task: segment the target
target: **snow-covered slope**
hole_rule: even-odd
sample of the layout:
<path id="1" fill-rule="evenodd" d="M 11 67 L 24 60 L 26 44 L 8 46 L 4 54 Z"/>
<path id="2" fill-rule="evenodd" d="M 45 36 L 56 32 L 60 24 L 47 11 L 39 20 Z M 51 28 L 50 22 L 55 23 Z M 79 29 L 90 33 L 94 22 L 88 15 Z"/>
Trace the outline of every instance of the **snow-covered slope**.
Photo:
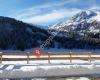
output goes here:
<path id="1" fill-rule="evenodd" d="M 100 10 L 89 10 L 85 11 L 82 11 L 73 16 L 72 18 L 63 22 L 59 23 L 56 25 L 51 27 L 51 29 L 54 29 L 64 31 L 75 31 L 84 32 L 84 31 L 96 33 L 100 32 L 100 25 L 99 27 L 100 21 Z"/>
<path id="2" fill-rule="evenodd" d="M 0 70 L 0 78 L 3 78 L 3 80 L 8 80 L 10 78 L 13 80 L 19 80 L 21 77 L 21 80 L 28 80 L 28 78 L 53 78 L 51 77 L 56 78 L 54 77 L 58 78 L 63 77 L 67 77 L 71 76 L 69 77 L 76 76 L 99 76 L 100 74 L 100 65 L 94 64 L 81 65 L 75 64 L 66 65 L 68 64 L 65 65 L 63 64 L 56 65 L 50 64 L 52 65 L 0 65 L 1 69 Z M 84 80 L 86 79 L 81 79 Z"/>

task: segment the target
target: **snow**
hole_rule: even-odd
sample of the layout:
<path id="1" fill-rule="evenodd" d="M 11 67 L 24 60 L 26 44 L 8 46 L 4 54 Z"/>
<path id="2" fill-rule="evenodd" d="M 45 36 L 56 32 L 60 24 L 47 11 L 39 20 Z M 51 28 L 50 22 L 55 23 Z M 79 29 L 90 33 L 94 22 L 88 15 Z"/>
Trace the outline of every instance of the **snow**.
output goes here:
<path id="1" fill-rule="evenodd" d="M 88 10 L 86 11 L 87 15 L 90 15 L 92 13 L 90 12 L 92 11 Z"/>
<path id="2" fill-rule="evenodd" d="M 100 12 L 98 15 L 94 17 L 94 19 L 100 22 Z"/>
<path id="3" fill-rule="evenodd" d="M 90 32 L 95 33 L 99 33 L 100 31 L 100 29 L 96 29 L 94 28 L 96 27 L 92 26 L 89 28 Z"/>
<path id="4" fill-rule="evenodd" d="M 90 18 L 89 18 L 88 22 L 91 21 L 96 21 L 100 22 L 100 11 L 95 13 L 97 14 L 97 15 Z"/>
<path id="5" fill-rule="evenodd" d="M 11 70 L 14 66 L 15 65 L 10 65 L 4 70 Z"/>
<path id="6" fill-rule="evenodd" d="M 78 76 L 85 75 L 91 75 L 100 74 L 100 63 L 99 65 L 93 64 L 86 64 L 84 65 L 80 64 L 82 65 L 76 64 L 54 64 L 56 65 L 52 64 L 48 64 L 44 65 L 4 65 L 2 68 L 4 69 L 3 70 L 0 68 L 0 78 L 21 78 L 25 77 L 23 78 L 28 77 L 55 77 L 59 76 L 57 77 L 63 76 L 67 76 L 65 77 L 70 76 L 74 76 L 72 75 L 76 76 L 80 75 Z M 9 67 L 7 67 L 4 66 L 8 66 Z M 6 68 L 3 68 L 3 67 L 5 67 Z M 0 66 L 2 66 L 1 64 Z"/>
<path id="7" fill-rule="evenodd" d="M 81 78 L 76 80 L 90 80 L 84 77 Z"/>

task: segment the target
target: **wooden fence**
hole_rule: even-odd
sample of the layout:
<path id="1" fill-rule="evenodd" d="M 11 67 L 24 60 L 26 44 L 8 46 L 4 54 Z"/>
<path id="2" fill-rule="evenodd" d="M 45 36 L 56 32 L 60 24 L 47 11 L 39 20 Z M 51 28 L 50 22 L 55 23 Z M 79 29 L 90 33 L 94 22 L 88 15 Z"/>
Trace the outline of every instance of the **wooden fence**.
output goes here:
<path id="1" fill-rule="evenodd" d="M 69 60 L 70 62 L 71 64 L 73 60 L 88 60 L 90 62 L 93 60 L 100 60 L 100 53 L 85 52 L 48 52 L 48 53 L 41 56 L 39 57 L 41 58 L 36 58 L 36 56 L 31 53 L 25 52 L 2 52 L 4 53 L 0 53 L 0 63 L 2 63 L 2 61 L 27 61 L 27 64 L 29 64 L 29 61 L 40 60 L 48 60 L 48 63 L 52 63 L 49 61 L 54 60 Z M 17 56 L 27 56 L 24 58 L 20 57 L 15 57 Z M 14 57 L 16 58 L 10 57 L 10 58 L 7 56 L 16 56 Z"/>

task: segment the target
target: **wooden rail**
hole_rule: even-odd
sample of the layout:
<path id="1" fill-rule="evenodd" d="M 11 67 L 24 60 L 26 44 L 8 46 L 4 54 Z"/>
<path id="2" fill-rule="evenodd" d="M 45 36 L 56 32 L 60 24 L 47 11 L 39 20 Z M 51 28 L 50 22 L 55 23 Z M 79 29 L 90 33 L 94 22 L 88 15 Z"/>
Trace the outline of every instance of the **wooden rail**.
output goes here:
<path id="1" fill-rule="evenodd" d="M 48 52 L 48 53 L 43 55 L 39 58 L 36 58 L 35 55 L 31 54 L 33 53 L 21 52 L 5 52 L 7 53 L 3 52 L 5 53 L 0 53 L 0 63 L 2 63 L 2 61 L 27 61 L 27 64 L 29 64 L 29 61 L 34 60 L 48 60 L 48 63 L 51 63 L 50 60 L 70 60 L 70 62 L 71 64 L 73 60 L 87 60 L 91 63 L 92 60 L 100 60 L 100 53 L 96 53 L 86 52 L 72 52 L 74 53 L 70 52 L 54 52 L 56 53 L 52 52 Z M 8 56 L 12 56 L 12 57 L 9 58 Z M 20 57 L 16 57 L 17 56 L 22 56 Z M 15 57 L 14 59 L 13 57 L 14 55 Z M 30 57 L 34 56 L 33 57 L 33 58 Z M 25 58 L 22 58 L 23 57 Z"/>

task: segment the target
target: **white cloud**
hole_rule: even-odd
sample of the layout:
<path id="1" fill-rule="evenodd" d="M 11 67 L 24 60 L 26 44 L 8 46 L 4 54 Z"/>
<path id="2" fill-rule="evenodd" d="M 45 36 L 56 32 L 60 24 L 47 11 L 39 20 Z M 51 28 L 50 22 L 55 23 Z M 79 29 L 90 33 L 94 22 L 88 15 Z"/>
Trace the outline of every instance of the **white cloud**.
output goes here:
<path id="1" fill-rule="evenodd" d="M 30 18 L 24 19 L 24 21 L 33 23 L 37 23 L 48 22 L 54 21 L 59 19 L 65 17 L 65 12 L 62 13 L 62 12 L 57 13 L 59 12 L 52 12 L 50 13 L 45 14 L 41 15 L 38 15 Z"/>
<path id="2" fill-rule="evenodd" d="M 28 17 L 33 16 L 41 12 L 41 10 L 37 9 L 38 10 L 34 9 L 33 9 L 27 8 L 29 9 L 25 9 L 17 11 L 12 11 L 12 14 L 8 16 L 13 17 L 19 19 Z"/>
<path id="3" fill-rule="evenodd" d="M 100 10 L 100 6 L 98 6 L 94 4 L 95 5 L 92 5 L 89 9 L 91 10 L 96 9 Z"/>
<path id="4" fill-rule="evenodd" d="M 44 23 L 51 22 L 59 20 L 63 18 L 68 18 L 72 16 L 78 12 L 82 10 L 78 9 L 69 9 L 71 10 L 66 9 L 62 9 L 60 10 L 55 10 L 49 13 L 41 15 L 37 15 L 29 18 L 24 18 L 23 21 L 33 23 Z"/>
<path id="5" fill-rule="evenodd" d="M 60 7 L 68 3 L 80 1 L 78 0 L 65 0 L 56 2 L 48 3 L 47 3 L 36 6 L 24 9 L 18 11 L 12 10 L 12 15 L 11 13 L 10 17 L 21 18 L 27 17 L 33 15 L 43 12 L 42 9 L 48 9 L 57 7 L 61 6 Z"/>
<path id="6" fill-rule="evenodd" d="M 36 9 L 46 8 L 53 7 L 62 6 L 66 4 L 74 2 L 78 2 L 80 0 L 65 0 L 61 1 L 49 3 L 47 3 L 37 6 L 33 7 Z M 32 7 L 31 9 L 33 9 Z"/>
<path id="7" fill-rule="evenodd" d="M 14 11 L 12 15 L 10 15 L 10 17 L 14 17 L 15 18 L 26 22 L 38 24 L 39 23 L 46 23 L 49 22 L 47 23 L 59 20 L 66 17 L 69 17 L 80 11 L 79 9 L 69 9 L 71 10 L 67 9 L 61 9 L 57 10 L 54 8 L 58 7 L 63 8 L 62 6 L 69 3 L 74 2 L 80 1 L 78 0 L 63 0 L 61 1 L 60 1 L 52 3 L 47 3 L 40 5 L 29 8 L 24 9 L 16 12 Z M 43 10 L 47 10 L 48 11 L 43 11 Z M 49 9 L 51 10 L 48 10 Z"/>

